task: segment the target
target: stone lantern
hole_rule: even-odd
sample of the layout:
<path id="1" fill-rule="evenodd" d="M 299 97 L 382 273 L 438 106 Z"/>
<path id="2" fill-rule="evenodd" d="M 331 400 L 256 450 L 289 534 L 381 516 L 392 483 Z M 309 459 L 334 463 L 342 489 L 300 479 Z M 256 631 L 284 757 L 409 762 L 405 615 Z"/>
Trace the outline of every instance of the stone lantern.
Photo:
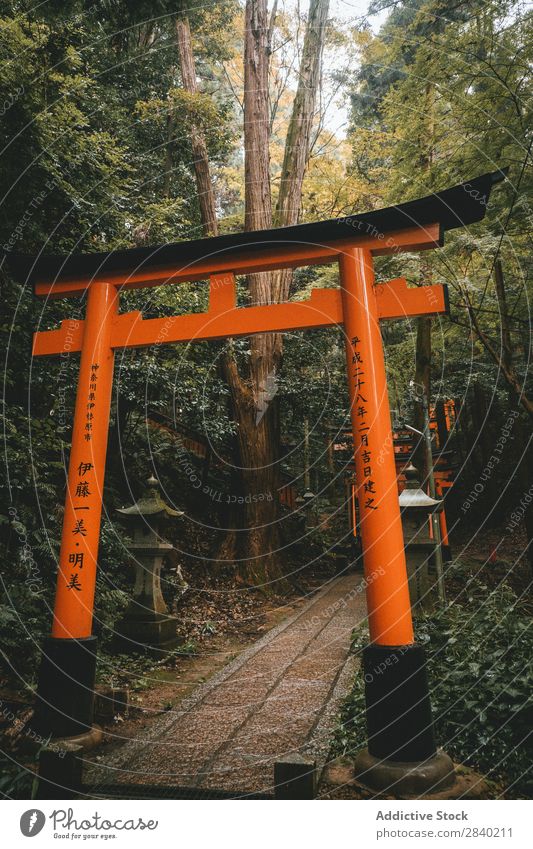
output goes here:
<path id="1" fill-rule="evenodd" d="M 147 482 L 147 488 L 142 497 L 131 507 L 117 509 L 117 513 L 132 527 L 133 542 L 128 549 L 134 558 L 135 568 L 135 581 L 132 599 L 122 618 L 115 626 L 116 635 L 122 645 L 127 644 L 130 650 L 144 649 L 163 650 L 171 649 L 176 644 L 176 618 L 169 615 L 169 611 L 161 592 L 161 570 L 163 559 L 174 547 L 160 538 L 160 528 L 164 521 L 184 515 L 182 511 L 172 509 L 161 498 L 158 481 L 152 475 Z"/>
<path id="2" fill-rule="evenodd" d="M 418 479 L 418 472 L 414 465 L 410 464 L 404 471 L 406 482 L 405 487 L 399 497 L 407 565 L 408 580 L 411 605 L 426 608 L 432 607 L 435 585 L 429 574 L 429 562 L 434 560 L 436 543 L 429 535 L 429 517 L 431 513 L 442 510 L 442 502 L 432 498 L 424 492 Z"/>

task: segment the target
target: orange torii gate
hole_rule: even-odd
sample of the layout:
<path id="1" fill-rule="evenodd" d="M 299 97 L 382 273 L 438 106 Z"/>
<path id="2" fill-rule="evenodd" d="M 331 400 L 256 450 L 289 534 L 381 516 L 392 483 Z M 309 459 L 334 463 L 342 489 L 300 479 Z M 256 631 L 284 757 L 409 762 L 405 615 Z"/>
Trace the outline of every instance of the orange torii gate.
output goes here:
<path id="1" fill-rule="evenodd" d="M 64 320 L 59 328 L 34 334 L 34 356 L 81 352 L 52 633 L 44 648 L 38 691 L 38 716 L 42 729 L 56 737 L 81 734 L 91 728 L 96 652 L 92 624 L 115 350 L 126 348 L 224 338 L 258 333 L 340 326 L 344 328 L 346 357 L 371 642 L 364 654 L 370 757 L 413 763 L 436 755 L 423 650 L 414 643 L 397 488 L 380 321 L 447 312 L 447 295 L 445 286 L 409 287 L 402 277 L 386 283 L 375 283 L 372 257 L 404 251 L 418 251 L 441 246 L 445 230 L 479 221 L 484 216 L 492 185 L 502 179 L 503 173 L 487 174 L 434 195 L 375 212 L 306 225 L 211 238 L 156 247 L 63 257 L 12 255 L 7 259 L 14 276 L 32 283 L 39 298 L 67 298 L 87 293 L 85 320 Z M 237 308 L 235 275 L 338 262 L 341 289 L 315 289 L 307 301 Z M 139 312 L 119 313 L 120 291 L 207 279 L 211 282 L 209 308 L 206 313 L 147 319 Z"/>

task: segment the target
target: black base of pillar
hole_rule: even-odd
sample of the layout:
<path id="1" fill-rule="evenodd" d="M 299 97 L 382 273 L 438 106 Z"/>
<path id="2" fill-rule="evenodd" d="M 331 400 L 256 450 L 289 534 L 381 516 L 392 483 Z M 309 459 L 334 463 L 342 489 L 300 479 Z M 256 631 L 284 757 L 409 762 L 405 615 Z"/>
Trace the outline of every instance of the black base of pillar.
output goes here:
<path id="1" fill-rule="evenodd" d="M 34 722 L 37 732 L 43 736 L 62 737 L 69 737 L 81 734 L 92 727 L 95 683 L 97 637 L 90 637 L 82 639 L 65 639 L 47 638 L 44 643 L 38 682 Z"/>
<path id="2" fill-rule="evenodd" d="M 375 791 L 379 794 L 384 792 L 400 798 L 420 798 L 427 794 L 431 795 L 449 792 L 450 788 L 456 785 L 457 779 L 453 763 L 449 756 L 443 752 L 439 752 L 426 760 L 421 762 L 401 762 L 389 760 L 380 760 L 370 755 L 367 748 L 358 754 L 354 762 L 354 772 L 357 779 L 369 789 Z"/>
<path id="3" fill-rule="evenodd" d="M 82 793 L 82 772 L 83 762 L 75 752 L 62 751 L 58 752 L 44 749 L 39 756 L 39 774 L 34 799 L 40 800 L 75 799 Z"/>
<path id="4" fill-rule="evenodd" d="M 425 653 L 422 647 L 415 644 L 393 647 L 371 644 L 364 649 L 363 654 L 368 740 L 368 752 L 375 758 L 404 762 L 419 762 L 431 757 L 436 753 L 426 668 Z"/>

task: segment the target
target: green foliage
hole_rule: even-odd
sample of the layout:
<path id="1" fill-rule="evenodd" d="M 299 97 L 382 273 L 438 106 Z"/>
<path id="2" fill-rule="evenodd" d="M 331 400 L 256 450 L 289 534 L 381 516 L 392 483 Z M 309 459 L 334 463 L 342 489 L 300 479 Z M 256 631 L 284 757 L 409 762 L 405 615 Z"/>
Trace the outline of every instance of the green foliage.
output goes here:
<path id="1" fill-rule="evenodd" d="M 533 789 L 531 766 L 533 751 L 533 697 L 531 691 L 533 676 L 533 632 L 530 613 L 509 587 L 503 585 L 490 592 L 486 586 L 477 585 L 473 593 L 460 602 L 456 601 L 445 610 L 419 617 L 415 625 L 417 641 L 425 645 L 436 735 L 439 744 L 457 761 L 473 767 L 492 779 L 504 780 L 510 796 L 530 796 Z M 358 673 L 352 692 L 343 707 L 334 745 L 337 754 L 353 753 L 363 745 L 366 738 L 363 678 Z M 354 634 L 354 649 L 361 650 L 367 639 L 363 630 Z"/>
<path id="2" fill-rule="evenodd" d="M 0 797 L 7 799 L 27 799 L 31 798 L 32 791 L 34 780 L 34 773 L 26 768 L 22 768 L 15 758 L 11 758 L 3 752 L 0 752 Z"/>
<path id="3" fill-rule="evenodd" d="M 453 756 L 477 767 L 493 777 L 505 776 L 507 785 L 514 792 L 531 794 L 533 783 L 531 764 L 533 752 L 533 697 L 531 691 L 533 676 L 533 632 L 530 615 L 510 589 L 504 586 L 490 592 L 487 587 L 481 586 L 475 598 L 471 596 L 464 604 L 453 603 L 444 614 L 424 617 L 417 624 L 417 638 L 426 645 L 428 652 L 428 673 L 432 682 L 432 698 L 439 741 Z"/>
<path id="4" fill-rule="evenodd" d="M 518 0 L 472 0 L 454 5 L 438 0 L 405 0 L 395 3 L 377 35 L 367 31 L 358 34 L 361 63 L 351 87 L 351 118 L 352 170 L 373 190 L 375 207 L 422 196 L 484 172 L 509 167 L 508 179 L 495 187 L 483 222 L 448 232 L 442 250 L 381 258 L 376 265 L 382 280 L 403 274 L 411 284 L 446 283 L 450 291 L 450 317 L 433 319 L 430 400 L 441 398 L 465 399 L 465 410 L 475 405 L 467 394 L 472 383 L 481 386 L 490 402 L 483 435 L 479 434 L 479 421 L 469 425 L 467 412 L 459 425 L 468 457 L 455 484 L 452 500 L 478 483 L 486 458 L 480 445 L 496 441 L 511 409 L 520 408 L 516 395 L 480 337 L 482 333 L 498 357 L 503 353 L 504 330 L 494 280 L 494 261 L 497 255 L 502 265 L 509 319 L 512 365 L 528 399 L 533 395 L 531 363 L 531 270 L 530 232 L 533 185 L 530 144 L 532 136 L 531 75 L 533 12 Z M 417 321 L 400 321 L 383 326 L 391 406 L 412 418 L 407 389 L 415 370 Z M 509 468 L 521 465 L 520 456 L 528 452 L 519 432 L 529 435 L 530 423 L 522 410 L 520 423 L 505 449 L 505 459 L 494 472 L 492 504 L 479 503 L 480 511 L 493 508 L 495 491 L 505 492 L 507 503 L 520 502 L 527 474 L 509 479 Z M 504 519 L 505 508 L 498 513 Z"/>
<path id="5" fill-rule="evenodd" d="M 232 0 L 207 8 L 197 3 L 126 4 L 115 0 L 49 2 L 30 9 L 13 2 L 0 2 L 0 55 L 4 69 L 0 81 L 0 148 L 4 190 L 0 228 L 0 245 L 5 253 L 93 251 L 175 241 L 197 232 L 200 225 L 188 126 L 193 121 L 209 130 L 208 151 L 216 163 L 224 163 L 231 151 L 233 127 L 224 96 L 186 95 L 179 88 L 175 19 L 178 12 L 189 11 L 193 25 L 204 28 L 198 63 L 205 78 L 214 78 L 218 60 L 228 53 L 226 29 L 237 7 Z M 83 316 L 84 301 L 38 303 L 29 287 L 16 284 L 0 269 L 1 310 L 0 343 L 3 354 L 3 428 L 0 523 L 0 634 L 4 655 L 2 665 L 25 686 L 34 685 L 39 645 L 50 628 L 71 430 L 78 357 L 31 360 L 32 330 L 56 327 L 65 316 Z M 212 422 L 213 442 L 220 443 L 231 430 L 224 406 L 225 391 L 212 366 L 212 352 L 206 344 L 188 348 L 161 346 L 157 351 L 134 351 L 117 359 L 105 494 L 107 515 L 113 517 L 113 508 L 139 494 L 152 462 L 169 481 L 170 492 L 177 501 L 184 482 L 172 470 L 176 444 L 163 433 L 147 431 L 146 416 L 154 409 L 176 414 L 185 428 L 209 432 Z M 132 578 L 123 530 L 105 522 L 101 541 L 95 626 L 106 643 L 114 619 L 120 615 Z M 205 308 L 205 288 L 199 284 L 123 296 L 122 309 L 141 309 L 148 318 Z M 179 120 L 170 139 L 165 116 L 157 117 L 147 104 L 165 104 Z"/>
<path id="6" fill-rule="evenodd" d="M 521 173 L 531 136 L 531 37 L 533 14 L 513 0 L 461 3 L 450 9 L 438 0 L 411 0 L 396 5 L 378 35 L 362 44 L 362 62 L 352 94 L 352 122 L 353 168 L 363 173 L 385 204 L 416 197 L 482 172 L 510 165 L 509 181 L 493 193 L 485 221 L 473 228 L 449 234 L 445 251 L 417 257 L 408 271 L 413 282 L 441 280 L 450 284 L 453 325 L 444 329 L 447 365 L 452 372 L 456 365 L 471 360 L 482 369 L 487 358 L 482 348 L 471 344 L 462 327 L 467 324 L 465 291 L 479 310 L 482 326 L 499 346 L 498 306 L 490 276 L 492 258 L 498 248 L 503 226 L 506 231 L 501 247 L 509 303 L 513 305 L 512 331 L 518 352 L 523 344 L 523 322 L 530 293 L 531 262 L 527 236 L 533 186 L 531 167 Z M 511 218 L 506 221 L 514 189 L 517 193 Z M 517 356 L 517 367 L 525 369 Z"/>

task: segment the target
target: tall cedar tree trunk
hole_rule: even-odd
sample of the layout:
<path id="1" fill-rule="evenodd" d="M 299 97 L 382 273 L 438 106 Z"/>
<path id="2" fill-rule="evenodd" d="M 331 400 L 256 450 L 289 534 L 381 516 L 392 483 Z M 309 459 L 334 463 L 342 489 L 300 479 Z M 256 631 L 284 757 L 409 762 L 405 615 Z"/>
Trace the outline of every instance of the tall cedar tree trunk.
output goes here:
<path id="1" fill-rule="evenodd" d="M 512 384 L 510 388 L 510 396 L 513 406 L 520 407 L 520 394 L 515 387 L 521 385 L 513 362 L 514 354 L 506 294 L 505 281 L 501 262 L 498 258 L 494 265 L 495 288 L 499 307 L 501 327 L 501 341 L 503 365 L 506 373 L 512 376 Z M 518 419 L 515 426 L 519 437 L 519 449 L 521 457 L 517 471 L 522 497 L 529 491 L 533 478 L 533 449 L 531 429 L 526 420 Z M 533 507 L 531 503 L 525 505 L 525 511 L 523 519 L 527 542 L 527 550 L 531 575 L 533 578 Z"/>
<path id="2" fill-rule="evenodd" d="M 313 121 L 322 65 L 322 58 L 330 0 L 311 0 L 299 74 L 299 81 L 295 97 L 285 145 L 278 197 L 274 217 L 274 226 L 287 226 L 297 224 L 299 219 L 303 184 L 311 150 Z M 275 275 L 276 300 L 283 301 L 288 299 L 292 273 L 292 269 L 285 269 Z"/>
<path id="3" fill-rule="evenodd" d="M 302 56 L 299 81 L 288 132 L 274 223 L 272 212 L 269 152 L 270 126 L 268 81 L 270 42 L 273 20 L 269 24 L 266 0 L 247 0 L 245 12 L 244 64 L 245 230 L 254 230 L 294 223 L 298 220 L 303 182 L 310 154 L 312 127 L 329 4 L 329 0 L 311 0 Z M 223 368 L 230 390 L 233 415 L 237 423 L 242 485 L 240 494 L 250 497 L 242 521 L 243 531 L 230 533 L 220 557 L 241 560 L 240 575 L 245 582 L 268 589 L 272 582 L 279 582 L 282 577 L 280 561 L 279 502 L 280 477 L 279 468 L 280 433 L 279 407 L 275 394 L 276 377 L 279 371 L 282 353 L 282 338 L 280 334 L 262 334 L 251 337 L 249 364 L 245 372 L 229 350 L 223 361 Z M 268 304 L 287 299 L 291 277 L 290 273 L 265 273 L 248 276 L 248 286 L 253 304 Z M 189 29 L 177 26 L 184 87 L 196 85 Z M 207 186 L 205 176 L 208 171 L 207 151 L 194 153 L 198 192 L 212 197 L 211 183 Z M 192 74 L 183 73 L 183 67 L 192 67 Z M 199 174 L 197 162 L 201 160 L 205 163 Z M 184 61 L 181 54 L 184 48 L 188 54 Z M 207 220 L 202 206 L 202 220 Z"/>
<path id="4" fill-rule="evenodd" d="M 218 234 L 215 198 L 210 172 L 207 147 L 203 131 L 193 124 L 190 128 L 190 134 L 194 168 L 203 229 L 206 236 L 214 236 Z M 176 35 L 177 39 L 180 69 L 183 87 L 186 91 L 194 94 L 198 93 L 194 56 L 192 47 L 190 27 L 187 17 L 178 17 L 176 21 Z"/>
<path id="5" fill-rule="evenodd" d="M 479 475 L 483 473 L 492 455 L 494 444 L 494 436 L 492 432 L 492 428 L 494 413 L 489 407 L 489 403 L 487 399 L 487 394 L 484 387 L 480 381 L 476 380 L 473 384 L 474 403 L 472 409 L 472 416 L 474 424 L 475 439 L 479 448 L 480 462 Z M 499 495 L 494 477 L 491 475 L 486 482 L 485 487 L 488 505 L 493 505 L 498 501 Z"/>
<path id="6" fill-rule="evenodd" d="M 417 322 L 417 330 L 415 364 L 415 383 L 423 388 L 429 413 L 431 382 L 431 370 L 432 340 L 431 335 L 432 323 L 430 317 L 418 317 Z M 429 183 L 432 183 L 432 169 L 434 152 L 435 134 L 434 106 L 435 94 L 434 83 L 428 82 L 425 89 L 426 113 L 428 117 L 428 142 L 427 149 L 422 156 L 422 163 L 427 173 Z M 417 444 L 414 457 L 422 481 L 426 483 L 429 472 L 425 445 L 423 437 L 417 437 Z M 422 404 L 416 403 L 414 409 L 414 425 L 419 431 L 423 431 L 425 415 Z M 426 270 L 426 282 L 431 282 L 431 268 L 428 263 Z"/>
<path id="7" fill-rule="evenodd" d="M 250 357 L 246 366 L 239 366 L 230 348 L 223 360 L 226 378 L 230 389 L 232 410 L 236 423 L 242 482 L 242 494 L 249 500 L 245 503 L 241 530 L 236 534 L 236 552 L 225 552 L 226 556 L 233 554 L 240 564 L 239 573 L 245 583 L 260 586 L 267 592 L 271 581 L 279 581 L 282 574 L 277 554 L 279 539 L 279 424 L 276 408 L 269 401 L 266 387 L 275 383 L 276 351 L 279 343 L 275 334 L 260 334 L 250 338 Z M 269 148 L 268 72 L 269 68 L 268 15 L 266 0 L 256 0 L 245 5 L 244 61 L 245 230 L 269 229 L 272 225 Z M 270 275 L 262 273 L 250 275 L 247 280 L 252 304 L 267 304 L 272 302 Z"/>

